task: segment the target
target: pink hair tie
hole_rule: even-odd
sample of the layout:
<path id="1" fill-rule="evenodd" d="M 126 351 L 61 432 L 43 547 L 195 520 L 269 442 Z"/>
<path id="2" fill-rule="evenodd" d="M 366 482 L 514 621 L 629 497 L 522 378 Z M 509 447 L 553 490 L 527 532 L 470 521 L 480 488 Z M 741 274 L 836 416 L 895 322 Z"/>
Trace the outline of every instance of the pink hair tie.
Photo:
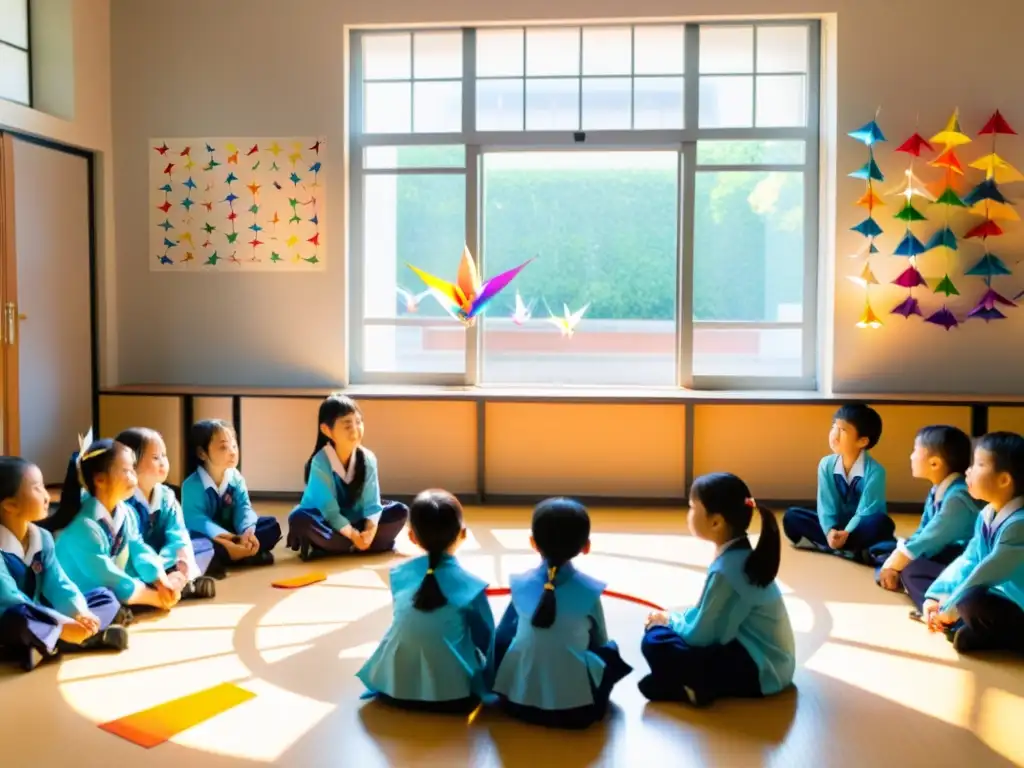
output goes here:
<path id="1" fill-rule="evenodd" d="M 745 505 L 752 508 L 756 509 L 757 505 L 755 499 L 751 497 L 745 499 Z"/>

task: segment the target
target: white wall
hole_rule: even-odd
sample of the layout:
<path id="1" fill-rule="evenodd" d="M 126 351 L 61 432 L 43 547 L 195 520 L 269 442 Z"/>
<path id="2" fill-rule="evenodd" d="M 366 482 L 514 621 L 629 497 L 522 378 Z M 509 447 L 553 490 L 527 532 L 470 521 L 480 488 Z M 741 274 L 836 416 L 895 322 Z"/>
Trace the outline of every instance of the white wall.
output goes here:
<path id="1" fill-rule="evenodd" d="M 881 105 L 883 126 L 891 142 L 879 159 L 886 174 L 897 174 L 902 167 L 890 151 L 918 126 L 925 136 L 936 132 L 959 105 L 965 130 L 975 132 L 995 107 L 1024 131 L 1024 107 L 1015 100 L 1024 85 L 1024 71 L 1014 57 L 1024 16 L 1021 0 L 989 0 L 983 21 L 974 19 L 966 6 L 922 0 L 688 0 L 634 0 L 523 0 L 514 4 L 453 0 L 432 3 L 410 0 L 291 0 L 179 0 L 170 13 L 161 2 L 112 0 L 113 119 L 119 246 L 117 258 L 120 382 L 319 386 L 343 381 L 345 338 L 343 236 L 333 234 L 327 272 L 316 276 L 255 274 L 242 277 L 151 274 L 147 261 L 147 142 L 151 137 L 210 135 L 324 135 L 331 150 L 324 165 L 332 188 L 326 218 L 331 233 L 345 232 L 344 164 L 341 149 L 345 146 L 346 25 L 443 24 L 504 21 L 702 18 L 773 14 L 826 17 L 834 49 L 824 81 L 834 80 L 835 124 L 840 132 L 832 160 L 838 199 L 821 211 L 827 246 L 826 297 L 834 284 L 834 329 L 825 336 L 835 344 L 824 376 L 838 392 L 867 391 L 1024 393 L 1024 356 L 1003 353 L 1004 345 L 1024 330 L 1024 308 L 1010 312 L 1011 319 L 988 325 L 976 320 L 948 334 L 936 327 L 891 316 L 877 332 L 855 329 L 864 294 L 845 278 L 855 267 L 845 256 L 859 246 L 859 236 L 848 231 L 863 211 L 853 206 L 864 185 L 844 175 L 864 162 L 865 149 L 844 134 L 870 119 Z M 891 280 L 907 265 L 903 259 L 880 255 L 873 264 L 880 280 Z M 882 251 L 894 247 L 902 230 L 889 207 L 878 215 L 887 232 Z M 883 314 L 900 300 L 904 289 L 886 285 L 876 293 L 875 310 Z M 1024 245 L 1018 234 L 994 244 L 1011 263 Z M 965 309 L 982 289 L 977 278 L 959 280 Z M 1006 141 L 1002 154 L 1024 166 L 1024 140 Z M 999 356 L 998 369 L 985 379 L 977 376 Z M 1006 280 L 1011 297 L 1024 284 Z M 981 152 L 972 148 L 961 156 L 973 159 Z"/>
<path id="2" fill-rule="evenodd" d="M 110 79 L 110 0 L 33 0 L 31 41 L 37 110 L 0 99 L 0 127 L 49 139 L 55 142 L 96 152 L 95 180 L 100 331 L 101 383 L 111 383 L 117 379 L 117 324 L 114 318 L 116 275 L 114 232 L 113 161 L 112 152 Z"/>

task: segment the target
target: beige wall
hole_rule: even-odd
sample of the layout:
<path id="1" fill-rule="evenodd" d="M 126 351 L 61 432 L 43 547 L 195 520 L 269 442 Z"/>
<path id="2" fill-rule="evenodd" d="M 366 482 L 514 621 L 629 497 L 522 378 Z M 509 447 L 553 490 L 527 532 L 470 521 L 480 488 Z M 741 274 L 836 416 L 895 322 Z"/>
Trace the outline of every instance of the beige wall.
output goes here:
<path id="1" fill-rule="evenodd" d="M 612 0 L 524 0 L 513 5 L 456 0 L 442 2 L 294 0 L 285 11 L 277 0 L 179 0 L 172 14 L 156 2 L 112 0 L 113 124 L 117 146 L 116 177 L 119 232 L 117 312 L 122 319 L 119 342 L 121 383 L 201 383 L 210 385 L 329 386 L 343 382 L 346 339 L 342 237 L 333 237 L 326 275 L 245 276 L 153 275 L 146 262 L 147 140 L 156 136 L 227 135 L 324 135 L 330 148 L 324 163 L 332 189 L 325 218 L 332 232 L 345 232 L 344 164 L 346 91 L 345 25 L 444 24 L 521 20 L 715 18 L 772 13 L 805 16 L 826 14 L 826 35 L 830 44 L 823 81 L 827 85 L 824 126 L 842 138 L 824 138 L 826 182 L 837 194 L 822 208 L 824 337 L 824 376 L 839 392 L 1024 392 L 1024 356 L 1001 355 L 999 368 L 979 377 L 1006 340 L 1024 332 L 1024 312 L 999 323 L 972 322 L 948 334 L 934 326 L 887 316 L 885 327 L 873 332 L 855 329 L 863 294 L 845 277 L 853 268 L 846 255 L 859 245 L 858 235 L 848 231 L 862 211 L 852 206 L 863 186 L 845 175 L 865 162 L 865 148 L 844 135 L 882 109 L 882 125 L 891 142 L 879 156 L 884 172 L 897 180 L 904 160 L 890 150 L 918 127 L 928 136 L 940 128 L 955 106 L 960 106 L 964 129 L 976 133 L 986 115 L 998 106 L 1014 126 L 1024 127 L 1024 112 L 1015 96 L 1024 84 L 1024 70 L 1013 62 L 1024 9 L 1019 0 L 992 0 L 985 5 L 986 24 L 959 35 L 950 31 L 973 22 L 965 6 L 950 4 L 948 13 L 927 0 L 777 0 L 769 5 L 753 0 L 640 0 L 627 4 Z M 876 289 L 876 310 L 884 314 L 902 298 L 902 289 L 885 284 Z M 886 284 L 906 265 L 902 259 L 877 257 L 876 274 Z M 883 253 L 891 251 L 900 233 L 887 208 L 879 216 L 888 233 L 881 242 Z M 1013 163 L 1024 164 L 1024 139 L 1008 138 L 1000 149 Z M 979 279 L 961 279 L 960 310 L 981 292 Z M 999 242 L 1000 252 L 1012 255 L 1024 242 L 1014 233 Z M 993 55 L 1011 58 L 984 66 L 984 76 L 964 62 L 992 62 Z M 174 320 L 153 325 L 130 320 L 146 314 Z M 921 260 L 926 275 L 944 267 L 931 256 Z M 1024 285 L 1000 277 L 1010 296 Z M 226 305 L 231 307 L 231 331 L 221 329 Z M 963 151 L 965 161 L 980 154 L 980 145 Z M 978 249 L 968 244 L 963 252 L 971 258 Z M 947 48 L 953 34 L 956 54 Z"/>

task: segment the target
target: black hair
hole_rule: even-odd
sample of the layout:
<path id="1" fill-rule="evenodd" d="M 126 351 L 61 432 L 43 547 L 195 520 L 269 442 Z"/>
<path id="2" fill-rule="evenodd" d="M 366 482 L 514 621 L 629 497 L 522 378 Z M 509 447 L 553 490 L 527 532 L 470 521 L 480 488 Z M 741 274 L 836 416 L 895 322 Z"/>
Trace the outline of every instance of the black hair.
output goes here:
<path id="1" fill-rule="evenodd" d="M 134 427 L 125 430 L 118 434 L 115 440 L 119 443 L 126 446 L 134 452 L 137 464 L 142 457 L 146 450 L 155 440 L 160 438 L 160 434 L 153 429 L 141 427 Z"/>
<path id="2" fill-rule="evenodd" d="M 320 427 L 325 425 L 330 429 L 340 419 L 352 414 L 361 415 L 361 411 L 353 399 L 340 393 L 333 393 L 322 401 L 318 413 L 317 437 L 314 448 L 304 467 L 304 482 L 308 482 L 312 462 L 318 452 L 328 445 L 334 447 L 333 440 L 326 435 Z M 362 451 L 357 448 L 350 460 L 357 461 L 352 482 L 347 489 L 350 498 L 358 499 L 362 491 L 366 475 L 366 461 Z"/>
<path id="3" fill-rule="evenodd" d="M 917 433 L 916 438 L 920 445 L 930 453 L 939 457 L 946 466 L 948 472 L 964 474 L 972 463 L 972 445 L 970 437 L 964 432 L 958 428 L 946 425 L 932 425 L 924 427 Z"/>
<path id="4" fill-rule="evenodd" d="M 1024 494 L 1024 437 L 1015 433 L 1001 431 L 991 432 L 978 439 L 976 448 L 990 453 L 993 458 L 994 467 L 997 472 L 1005 472 L 1010 474 L 1014 486 L 1013 497 Z"/>
<path id="5" fill-rule="evenodd" d="M 547 569 L 547 580 L 539 603 L 532 617 L 532 626 L 549 629 L 553 624 L 557 614 L 554 584 L 558 569 L 576 557 L 588 543 L 590 534 L 590 518 L 586 509 L 580 502 L 567 498 L 558 497 L 547 499 L 538 504 L 533 513 L 531 530 L 535 545 L 546 562 Z"/>
<path id="6" fill-rule="evenodd" d="M 10 498 L 16 497 L 19 493 L 28 469 L 34 465 L 21 457 L 7 456 L 0 456 L 0 503 Z"/>
<path id="7" fill-rule="evenodd" d="M 414 597 L 413 606 L 420 611 L 431 612 L 447 604 L 447 599 L 441 590 L 434 571 L 439 564 L 442 557 L 455 541 L 463 529 L 463 509 L 457 498 L 449 492 L 438 489 L 429 489 L 418 494 L 410 506 L 409 522 L 419 544 L 428 554 L 428 569 L 421 584 Z"/>
<path id="8" fill-rule="evenodd" d="M 84 456 L 80 459 L 77 451 L 70 459 L 57 512 L 39 525 L 54 533 L 68 526 L 81 509 L 81 492 L 83 488 L 90 494 L 95 494 L 95 480 L 97 476 L 109 472 L 119 452 L 131 450 L 126 446 L 109 438 L 95 441 L 85 448 Z"/>
<path id="9" fill-rule="evenodd" d="M 755 508 L 761 515 L 761 532 L 757 544 L 747 558 L 744 569 L 747 579 L 757 587 L 766 587 L 775 580 L 780 566 L 781 550 L 781 539 L 778 523 L 772 511 L 756 504 L 750 493 L 748 486 L 738 477 L 730 473 L 713 473 L 696 478 L 690 490 L 690 499 L 700 501 L 708 515 L 718 514 L 723 517 L 730 530 L 730 539 L 745 535 L 751 523 Z"/>
<path id="10" fill-rule="evenodd" d="M 875 447 L 879 441 L 882 433 L 882 421 L 880 415 L 867 404 L 847 404 L 840 407 L 833 416 L 833 420 L 841 420 L 847 422 L 856 430 L 858 438 L 867 438 L 868 443 L 865 449 L 869 450 Z"/>
<path id="11" fill-rule="evenodd" d="M 200 449 L 208 453 L 209 447 L 217 433 L 224 430 L 237 439 L 234 428 L 230 422 L 219 419 L 206 419 L 195 423 L 191 428 L 189 436 L 189 449 L 186 464 L 186 477 L 197 471 L 200 466 L 204 466 L 204 462 L 199 457 L 198 453 Z"/>

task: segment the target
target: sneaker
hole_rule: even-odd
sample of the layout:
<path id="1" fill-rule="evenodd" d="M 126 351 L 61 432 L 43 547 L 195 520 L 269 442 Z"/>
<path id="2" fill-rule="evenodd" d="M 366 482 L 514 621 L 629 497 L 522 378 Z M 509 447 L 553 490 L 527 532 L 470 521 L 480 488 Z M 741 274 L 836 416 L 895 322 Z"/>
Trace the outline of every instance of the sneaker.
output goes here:
<path id="1" fill-rule="evenodd" d="M 21 662 L 21 667 L 26 672 L 31 672 L 42 662 L 45 656 L 37 647 L 31 646 L 26 650 Z"/>
<path id="2" fill-rule="evenodd" d="M 216 583 L 213 578 L 206 576 L 201 576 L 188 583 L 182 591 L 182 599 L 210 599 L 216 596 Z"/>
<path id="3" fill-rule="evenodd" d="M 134 616 L 131 610 L 126 605 L 121 605 L 111 624 L 126 627 L 134 623 Z"/>
<path id="4" fill-rule="evenodd" d="M 91 650 L 106 649 L 120 651 L 126 650 L 128 643 L 128 631 L 124 626 L 113 624 L 86 640 L 79 648 Z"/>

